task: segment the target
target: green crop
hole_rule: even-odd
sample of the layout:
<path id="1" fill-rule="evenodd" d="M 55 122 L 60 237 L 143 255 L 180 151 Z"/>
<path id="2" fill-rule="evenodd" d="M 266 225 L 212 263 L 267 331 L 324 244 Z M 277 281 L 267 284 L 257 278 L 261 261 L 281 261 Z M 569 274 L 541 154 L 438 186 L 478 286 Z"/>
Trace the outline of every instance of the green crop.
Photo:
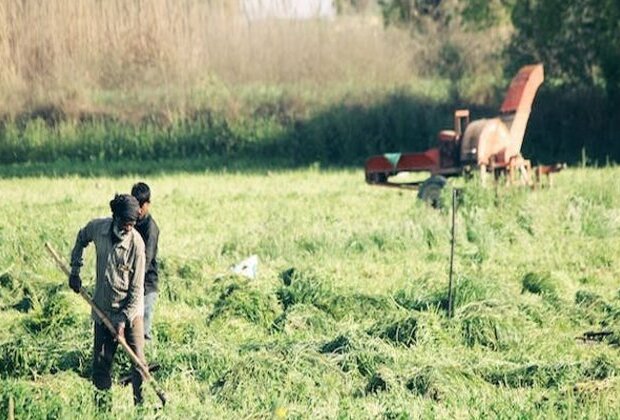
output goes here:
<path id="1" fill-rule="evenodd" d="M 619 168 L 569 169 L 556 176 L 554 188 L 531 190 L 456 181 L 465 189 L 458 212 L 456 232 L 454 318 L 446 317 L 451 216 L 447 209 L 435 210 L 418 201 L 413 193 L 365 185 L 361 170 L 321 170 L 318 165 L 293 170 L 232 167 L 211 171 L 193 161 L 185 170 L 141 172 L 138 163 L 129 165 L 134 176 L 118 176 L 123 165 L 88 167 L 90 176 L 0 178 L 0 418 L 7 418 L 10 400 L 16 418 L 91 418 L 96 416 L 91 382 L 92 328 L 88 306 L 65 285 L 67 280 L 46 253 L 43 244 L 49 240 L 67 260 L 78 230 L 92 218 L 109 215 L 108 203 L 114 193 L 128 191 L 134 182 L 144 179 L 153 189 L 152 212 L 161 229 L 160 244 L 161 288 L 154 324 L 155 340 L 146 346 L 147 359 L 162 364 L 155 376 L 170 397 L 165 411 L 156 412 L 157 398 L 147 387 L 145 412 L 134 412 L 130 390 L 117 383 L 130 367 L 126 356 L 117 353 L 113 384 L 114 416 L 181 418 L 467 418 L 614 418 L 620 410 L 620 357 L 617 346 L 620 333 L 620 218 Z M 258 277 L 249 279 L 232 274 L 228 268 L 252 254 L 259 256 Z M 93 290 L 94 251 L 87 247 L 82 275 L 87 290 Z M 611 331 L 603 341 L 587 345 L 574 339 L 588 331 Z"/>

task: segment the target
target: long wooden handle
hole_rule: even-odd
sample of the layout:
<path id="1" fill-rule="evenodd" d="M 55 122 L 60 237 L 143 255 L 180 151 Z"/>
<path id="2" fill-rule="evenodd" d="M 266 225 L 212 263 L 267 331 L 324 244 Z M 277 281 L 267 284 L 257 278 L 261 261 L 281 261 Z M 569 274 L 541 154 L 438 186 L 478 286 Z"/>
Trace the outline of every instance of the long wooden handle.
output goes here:
<path id="1" fill-rule="evenodd" d="M 148 368 L 138 357 L 127 343 L 124 336 L 118 335 L 117 330 L 105 313 L 97 306 L 88 293 L 83 287 L 81 287 L 79 293 L 91 307 L 95 313 L 102 321 L 106 327 L 127 353 L 133 362 L 140 371 L 144 377 L 146 382 L 150 383 L 164 406 L 168 402 L 164 392 L 162 389 L 150 373 Z M 54 248 L 46 241 L 45 246 L 48 251 L 57 264 L 60 269 L 68 276 L 70 275 L 70 271 Z"/>

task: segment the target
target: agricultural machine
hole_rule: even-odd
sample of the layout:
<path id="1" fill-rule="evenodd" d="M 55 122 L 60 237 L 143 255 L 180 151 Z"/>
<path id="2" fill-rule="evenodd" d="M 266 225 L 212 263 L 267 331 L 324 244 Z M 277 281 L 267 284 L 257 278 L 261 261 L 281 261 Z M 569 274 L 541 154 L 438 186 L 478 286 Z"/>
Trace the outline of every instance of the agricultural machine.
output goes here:
<path id="1" fill-rule="evenodd" d="M 439 131 L 437 147 L 422 152 L 412 153 L 389 153 L 370 157 L 365 163 L 365 177 L 368 184 L 397 187 L 418 188 L 418 197 L 436 206 L 439 204 L 441 189 L 445 186 L 447 177 L 466 175 L 478 171 L 483 182 L 490 173 L 497 179 L 503 175 L 509 183 L 519 182 L 528 185 L 532 184 L 530 161 L 523 158 L 520 151 L 532 104 L 536 93 L 544 78 L 542 64 L 523 66 L 512 81 L 500 110 L 499 117 L 475 120 L 470 122 L 469 110 L 456 110 L 454 114 L 454 129 Z M 430 172 L 431 176 L 424 181 L 401 181 L 401 175 L 412 172 Z"/>

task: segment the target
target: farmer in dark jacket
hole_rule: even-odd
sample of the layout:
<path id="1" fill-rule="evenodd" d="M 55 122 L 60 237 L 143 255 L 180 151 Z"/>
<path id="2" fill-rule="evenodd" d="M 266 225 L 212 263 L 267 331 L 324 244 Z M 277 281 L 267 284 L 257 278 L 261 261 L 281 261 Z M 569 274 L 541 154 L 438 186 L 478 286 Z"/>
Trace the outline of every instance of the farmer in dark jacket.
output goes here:
<path id="1" fill-rule="evenodd" d="M 112 217 L 91 220 L 86 226 L 79 231 L 71 256 L 71 273 L 69 277 L 69 285 L 78 294 L 81 286 L 80 270 L 83 264 L 83 251 L 92 241 L 95 245 L 96 255 L 96 280 L 93 301 L 111 321 L 116 327 L 118 335 L 124 335 L 128 344 L 139 358 L 145 363 L 144 350 L 144 332 L 143 328 L 145 251 L 144 243 L 140 235 L 133 228 L 139 216 L 139 203 L 132 195 L 124 194 L 115 196 L 110 203 Z M 99 391 L 108 391 L 111 387 L 111 376 L 113 360 L 118 344 L 113 335 L 93 311 L 92 316 L 95 322 L 94 330 L 93 383 Z M 135 404 L 142 404 L 142 376 L 134 367 L 132 381 Z M 97 404 L 108 409 L 112 400 L 109 392 L 99 392 L 97 396 Z"/>
<path id="2" fill-rule="evenodd" d="M 144 284 L 144 302 L 145 308 L 144 321 L 145 340 L 151 340 L 152 336 L 152 324 L 155 304 L 158 296 L 158 274 L 157 253 L 158 247 L 159 229 L 155 221 L 149 211 L 151 202 L 151 192 L 149 186 L 141 181 L 132 186 L 131 194 L 137 199 L 140 206 L 139 217 L 135 227 L 144 241 L 146 249 L 146 268 Z"/>

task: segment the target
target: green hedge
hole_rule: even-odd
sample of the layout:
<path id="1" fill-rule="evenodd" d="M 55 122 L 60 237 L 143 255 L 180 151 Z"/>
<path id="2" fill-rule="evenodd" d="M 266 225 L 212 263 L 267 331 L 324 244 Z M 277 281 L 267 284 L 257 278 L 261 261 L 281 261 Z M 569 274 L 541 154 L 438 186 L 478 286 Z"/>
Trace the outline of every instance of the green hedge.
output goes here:
<path id="1" fill-rule="evenodd" d="M 58 118 L 33 114 L 0 122 L 0 164 L 48 162 L 61 160 L 95 162 L 126 160 L 153 160 L 224 157 L 228 159 L 246 157 L 266 163 L 277 161 L 295 165 L 317 162 L 339 165 L 360 165 L 369 155 L 386 152 L 423 150 L 433 145 L 438 130 L 452 127 L 453 110 L 466 105 L 421 98 L 403 92 L 390 94 L 376 101 L 360 100 L 345 101 L 297 115 L 292 111 L 265 112 L 264 107 L 247 111 L 246 115 L 229 115 L 224 111 L 203 110 L 164 123 L 154 118 L 146 118 L 136 123 L 110 117 L 80 119 Z M 601 96 L 594 93 L 563 93 L 542 89 L 535 102 L 523 147 L 524 155 L 536 162 L 581 161 L 583 149 L 589 158 L 598 162 L 617 161 L 620 157 L 620 111 Z M 472 118 L 495 116 L 497 107 L 473 107 Z"/>

